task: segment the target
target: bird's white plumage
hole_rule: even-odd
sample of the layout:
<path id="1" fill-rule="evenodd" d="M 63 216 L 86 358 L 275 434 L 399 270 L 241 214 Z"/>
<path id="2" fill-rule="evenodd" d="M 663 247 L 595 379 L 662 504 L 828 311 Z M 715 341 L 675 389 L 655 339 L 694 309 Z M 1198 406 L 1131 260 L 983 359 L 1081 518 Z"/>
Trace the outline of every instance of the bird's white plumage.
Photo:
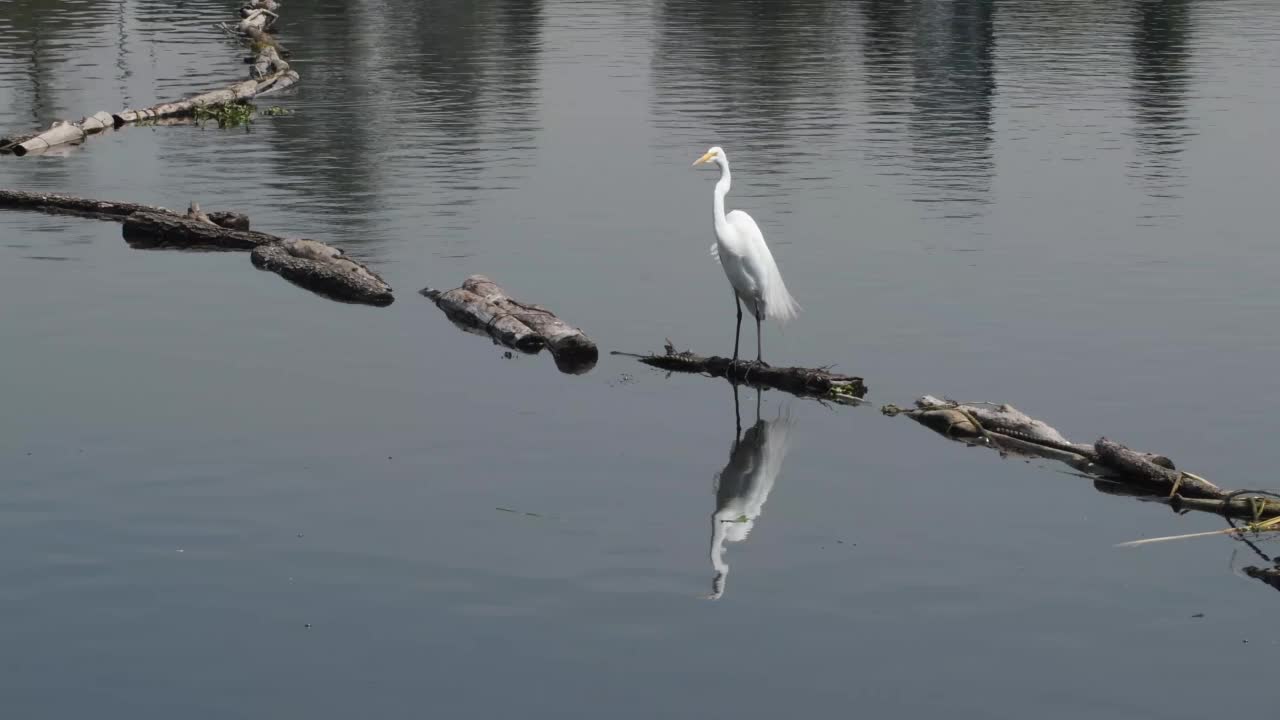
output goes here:
<path id="1" fill-rule="evenodd" d="M 701 162 L 715 162 L 721 168 L 721 177 L 715 188 L 714 225 L 717 241 L 710 249 L 710 253 L 720 264 L 736 294 L 752 315 L 760 319 L 769 318 L 783 324 L 796 317 L 801 308 L 789 292 L 763 235 L 753 218 L 741 209 L 724 213 L 724 199 L 730 189 L 731 177 L 727 157 L 721 148 L 713 147 L 702 157 Z"/>

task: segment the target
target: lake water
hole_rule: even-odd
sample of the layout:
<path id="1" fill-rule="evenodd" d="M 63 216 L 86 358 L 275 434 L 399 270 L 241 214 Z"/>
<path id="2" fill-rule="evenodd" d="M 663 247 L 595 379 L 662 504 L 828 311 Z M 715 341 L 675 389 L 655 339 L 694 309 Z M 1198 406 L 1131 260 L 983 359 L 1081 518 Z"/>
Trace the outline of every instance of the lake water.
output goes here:
<path id="1" fill-rule="evenodd" d="M 1262 563 L 1246 546 L 1220 537 L 1116 549 L 1120 541 L 1223 527 L 1213 518 L 1099 494 L 1082 478 L 948 442 L 876 407 L 927 394 L 1010 402 L 1083 442 L 1103 435 L 1171 456 L 1182 466 L 1227 487 L 1274 487 L 1280 354 L 1280 250 L 1274 224 L 1274 127 L 1280 124 L 1280 6 L 1270 0 L 581 2 L 286 1 L 279 28 L 303 83 L 278 100 L 293 113 L 248 128 L 134 127 L 41 157 L 0 158 L 0 186 L 250 214 L 257 229 L 331 241 L 371 264 L 397 289 L 388 309 L 334 304 L 254 269 L 244 254 L 150 252 L 128 248 L 117 224 L 27 213 L 0 212 L 0 695 L 7 718 L 777 717 L 1196 719 L 1274 713 L 1277 592 L 1237 571 Z M 728 206 L 749 209 L 763 229 L 803 313 L 788 327 L 766 326 L 764 356 L 774 364 L 836 365 L 871 388 L 868 407 L 833 408 L 766 392 L 759 405 L 763 424 L 730 461 L 736 438 L 733 389 L 722 381 L 654 372 L 625 357 L 604 355 L 591 373 L 560 375 L 546 356 L 508 358 L 486 340 L 457 331 L 417 290 L 456 285 L 472 272 L 583 327 L 604 351 L 659 351 L 669 337 L 677 346 L 726 355 L 732 349 L 733 306 L 720 269 L 707 255 L 714 172 L 688 165 L 713 143 L 725 146 L 736 178 Z M 29 131 L 55 120 L 143 105 L 244 77 L 242 53 L 213 26 L 234 16 L 235 2 L 192 0 L 0 1 L 0 131 Z M 772 463 L 787 449 L 771 489 L 731 480 L 758 448 Z M 744 431 L 757 420 L 755 391 L 740 392 Z"/>

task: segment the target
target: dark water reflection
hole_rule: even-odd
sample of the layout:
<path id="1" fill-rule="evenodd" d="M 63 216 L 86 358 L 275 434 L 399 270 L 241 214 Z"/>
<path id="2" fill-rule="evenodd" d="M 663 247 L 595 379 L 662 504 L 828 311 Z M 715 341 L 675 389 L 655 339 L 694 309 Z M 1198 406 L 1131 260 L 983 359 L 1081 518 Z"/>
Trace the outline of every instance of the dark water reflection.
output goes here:
<path id="1" fill-rule="evenodd" d="M 1191 86 L 1191 0 L 1138 0 L 1132 9 L 1133 35 L 1133 80 L 1132 99 L 1139 155 L 1134 167 L 1135 174 L 1145 181 L 1148 191 L 1156 196 L 1177 196 L 1178 189 L 1186 182 L 1178 158 L 1195 132 L 1188 118 L 1188 97 Z"/>
<path id="2" fill-rule="evenodd" d="M 0 158 L 0 186 L 248 213 L 260 230 L 338 242 L 393 284 L 399 301 L 384 310 L 331 304 L 252 267 L 245 255 L 133 252 L 112 223 L 0 212 L 0 615 L 0 698 L 14 717 L 405 717 L 571 716 L 602 707 L 613 719 L 849 713 L 896 717 L 1199 718 L 1223 711 L 1220 695 L 1159 692 L 1195 657 L 1206 686 L 1239 688 L 1232 712 L 1267 713 L 1276 593 L 1240 573 L 1241 546 L 1219 538 L 1120 550 L 1114 542 L 1217 528 L 1215 521 L 1095 493 L 1082 479 L 959 447 L 867 409 L 835 409 L 744 392 L 733 442 L 724 382 L 654 373 L 609 350 L 731 352 L 734 308 L 708 248 L 712 181 L 688 165 L 711 144 L 726 146 L 736 170 L 729 202 L 757 218 L 804 313 L 785 333 L 766 327 L 778 364 L 826 364 L 867 377 L 873 403 L 905 403 L 923 392 L 1012 403 L 1085 442 L 1105 433 L 1231 487 L 1273 484 L 1280 261 L 1270 221 L 1275 170 L 1267 139 L 1280 118 L 1280 6 L 1270 0 L 643 2 L 288 0 L 280 30 L 304 82 L 276 102 L 295 112 L 230 131 L 198 126 L 125 129 L 46 157 Z M 213 88 L 245 73 L 241 50 L 212 27 L 236 11 L 227 0 L 0 1 L 0 132 Z M 471 273 L 486 273 L 516 297 L 546 305 L 600 344 L 600 363 L 580 376 L 461 334 L 416 289 L 455 286 Z"/>

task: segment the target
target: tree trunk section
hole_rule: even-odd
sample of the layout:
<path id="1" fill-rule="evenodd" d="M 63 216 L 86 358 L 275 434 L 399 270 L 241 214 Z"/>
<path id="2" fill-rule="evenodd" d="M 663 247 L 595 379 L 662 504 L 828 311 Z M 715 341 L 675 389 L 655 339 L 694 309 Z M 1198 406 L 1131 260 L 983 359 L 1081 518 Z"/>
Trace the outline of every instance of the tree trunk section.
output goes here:
<path id="1" fill-rule="evenodd" d="M 280 237 L 260 232 L 224 228 L 212 223 L 170 213 L 136 212 L 127 216 L 124 221 L 123 235 L 131 247 L 151 249 L 250 250 L 259 246 L 280 241 Z"/>
<path id="2" fill-rule="evenodd" d="M 547 308 L 514 300 L 492 281 L 483 275 L 473 275 L 465 280 L 461 287 L 446 291 L 423 289 L 421 293 L 435 302 L 452 322 L 465 330 L 488 335 L 497 343 L 527 353 L 535 353 L 546 347 L 551 354 L 558 368 L 564 373 L 579 374 L 589 371 L 598 362 L 598 348 L 580 329 L 567 324 Z"/>
<path id="3" fill-rule="evenodd" d="M 1149 487 L 1159 492 L 1170 494 L 1176 493 L 1188 498 L 1202 498 L 1221 500 L 1227 493 L 1210 483 L 1157 463 L 1152 456 L 1137 452 L 1105 438 L 1100 438 L 1095 444 L 1099 464 L 1126 482 Z"/>
<path id="4" fill-rule="evenodd" d="M 391 287 L 379 276 L 367 267 L 345 256 L 340 250 L 314 240 L 286 240 L 282 242 L 257 246 L 251 253 L 252 264 L 257 268 L 274 272 L 295 284 L 329 299 L 344 302 L 377 306 L 391 305 L 394 300 Z"/>
<path id="5" fill-rule="evenodd" d="M 90 134 L 100 132 L 113 126 L 112 116 L 108 113 L 100 111 L 75 123 L 57 122 L 48 130 L 23 140 L 12 147 L 12 152 L 16 155 L 21 156 L 34 152 L 40 152 L 55 146 L 82 142 Z"/>

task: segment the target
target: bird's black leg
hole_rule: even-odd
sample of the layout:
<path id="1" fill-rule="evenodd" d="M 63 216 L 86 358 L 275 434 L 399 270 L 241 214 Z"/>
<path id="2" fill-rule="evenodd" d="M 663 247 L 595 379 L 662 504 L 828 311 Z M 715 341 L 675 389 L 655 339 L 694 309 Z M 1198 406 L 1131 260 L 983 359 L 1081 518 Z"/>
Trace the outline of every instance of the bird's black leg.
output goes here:
<path id="1" fill-rule="evenodd" d="M 741 323 L 743 315 L 742 311 L 741 302 L 736 293 L 735 294 L 735 300 L 737 311 L 737 324 L 735 334 L 735 343 L 733 355 L 733 360 L 736 364 L 738 360 L 739 352 L 739 344 L 741 327 Z"/>
<path id="2" fill-rule="evenodd" d="M 762 321 L 760 312 L 759 303 L 756 303 L 756 313 L 755 313 L 757 329 L 757 345 L 758 347 L 757 364 L 763 364 L 762 357 L 762 344 L 761 329 Z"/>
<path id="3" fill-rule="evenodd" d="M 734 450 L 736 451 L 740 442 L 741 434 L 741 418 L 739 401 L 738 384 L 733 381 L 732 386 L 734 394 L 735 420 L 735 426 L 736 430 L 734 446 Z"/>

